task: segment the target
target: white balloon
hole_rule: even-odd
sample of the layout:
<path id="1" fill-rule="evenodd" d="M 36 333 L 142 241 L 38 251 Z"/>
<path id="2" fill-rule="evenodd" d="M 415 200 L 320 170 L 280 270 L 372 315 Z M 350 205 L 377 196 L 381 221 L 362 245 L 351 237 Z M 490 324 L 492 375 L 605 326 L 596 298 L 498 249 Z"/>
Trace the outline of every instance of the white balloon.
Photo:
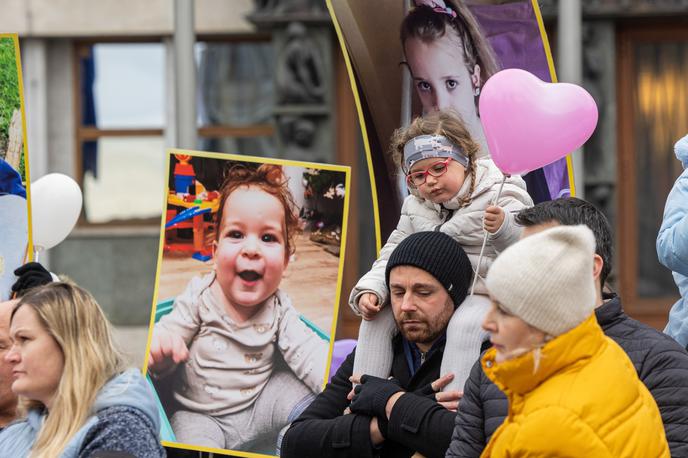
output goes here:
<path id="1" fill-rule="evenodd" d="M 63 241 L 74 227 L 81 211 L 83 199 L 81 191 L 77 183 L 67 175 L 56 173 L 52 173 L 42 177 L 31 184 L 30 193 L 30 201 L 32 212 L 32 233 L 34 246 L 38 249 L 49 249 Z"/>

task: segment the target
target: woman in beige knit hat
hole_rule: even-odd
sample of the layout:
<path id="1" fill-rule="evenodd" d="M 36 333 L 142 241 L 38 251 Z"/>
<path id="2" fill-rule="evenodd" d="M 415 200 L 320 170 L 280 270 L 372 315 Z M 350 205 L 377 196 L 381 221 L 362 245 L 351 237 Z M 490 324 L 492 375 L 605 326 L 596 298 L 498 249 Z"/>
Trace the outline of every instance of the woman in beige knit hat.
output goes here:
<path id="1" fill-rule="evenodd" d="M 669 457 L 669 452 L 659 411 L 651 395 L 639 380 L 630 359 L 619 346 L 604 335 L 594 316 L 595 293 L 592 273 L 595 244 L 592 232 L 586 226 L 563 226 L 552 228 L 526 238 L 508 248 L 494 262 L 485 282 L 494 306 L 483 321 L 483 328 L 489 332 L 493 346 L 481 359 L 485 373 L 509 398 L 509 415 L 492 437 L 482 456 L 567 456 L 587 456 L 604 457 L 637 456 Z"/>

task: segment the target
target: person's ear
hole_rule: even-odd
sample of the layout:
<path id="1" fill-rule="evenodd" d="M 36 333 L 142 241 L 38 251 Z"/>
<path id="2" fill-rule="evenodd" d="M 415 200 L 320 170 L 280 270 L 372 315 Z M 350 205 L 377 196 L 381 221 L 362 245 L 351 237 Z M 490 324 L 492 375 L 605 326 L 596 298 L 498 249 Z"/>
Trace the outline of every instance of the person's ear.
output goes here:
<path id="1" fill-rule="evenodd" d="M 598 254 L 594 254 L 593 259 L 593 277 L 595 281 L 595 282 L 599 283 L 601 272 L 603 268 L 604 264 L 604 262 L 602 258 Z"/>
<path id="2" fill-rule="evenodd" d="M 472 72 L 470 76 L 472 84 L 474 91 L 474 96 L 479 96 L 482 84 L 480 67 L 477 63 L 474 67 Z"/>

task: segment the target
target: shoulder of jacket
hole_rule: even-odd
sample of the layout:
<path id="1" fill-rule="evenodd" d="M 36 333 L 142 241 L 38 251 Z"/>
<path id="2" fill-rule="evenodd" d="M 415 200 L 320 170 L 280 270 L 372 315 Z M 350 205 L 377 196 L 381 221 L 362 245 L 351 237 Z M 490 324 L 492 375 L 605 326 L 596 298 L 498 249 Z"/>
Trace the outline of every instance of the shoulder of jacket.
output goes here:
<path id="1" fill-rule="evenodd" d="M 652 367 L 643 368 L 643 372 L 647 372 L 656 376 L 656 372 L 665 369 L 679 369 L 688 370 L 688 352 L 671 337 L 652 328 L 648 329 L 639 328 L 644 335 L 643 341 L 647 350 L 645 356 L 643 363 L 652 362 Z M 688 386 L 688 379 L 685 379 L 685 386 Z"/>
<path id="2" fill-rule="evenodd" d="M 142 456 L 164 456 L 162 448 L 157 437 L 158 426 L 142 411 L 132 406 L 123 405 L 119 406 L 114 405 L 99 411 L 94 419 L 97 420 L 87 430 L 79 447 L 79 452 L 96 452 L 104 446 L 124 449 Z M 98 444 L 94 449 L 94 442 Z"/>
<path id="3" fill-rule="evenodd" d="M 488 190 L 497 183 L 501 182 L 503 176 L 492 160 L 489 158 L 482 158 L 475 161 L 477 183 L 475 185 L 473 196 Z"/>
<path id="4" fill-rule="evenodd" d="M 647 360 L 665 357 L 675 359 L 676 365 L 688 368 L 688 353 L 673 339 L 665 334 L 647 326 L 627 316 L 622 320 L 604 328 L 605 335 L 613 339 L 624 351 L 635 365 L 645 373 L 649 369 L 643 367 Z"/>
<path id="5" fill-rule="evenodd" d="M 646 332 L 639 327 L 632 319 L 628 318 L 615 322 L 603 327 L 604 334 L 616 342 L 629 357 L 634 364 L 638 361 L 643 359 L 650 349 L 655 344 L 654 339 L 650 338 Z"/>
<path id="6" fill-rule="evenodd" d="M 483 158 L 476 161 L 476 177 L 477 181 L 472 197 L 492 191 L 496 193 L 504 179 L 504 174 L 499 170 L 491 159 L 487 158 Z M 512 175 L 507 177 L 504 183 L 504 190 L 512 189 L 516 188 L 523 191 L 527 194 L 527 189 L 524 180 L 518 175 Z"/>

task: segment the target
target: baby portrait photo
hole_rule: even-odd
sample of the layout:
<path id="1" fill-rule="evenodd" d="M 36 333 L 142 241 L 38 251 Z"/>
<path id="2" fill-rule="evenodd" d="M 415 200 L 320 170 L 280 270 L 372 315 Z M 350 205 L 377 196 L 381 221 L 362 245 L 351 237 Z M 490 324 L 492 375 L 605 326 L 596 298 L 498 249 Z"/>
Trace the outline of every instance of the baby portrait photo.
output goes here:
<path id="1" fill-rule="evenodd" d="M 279 434 L 303 410 L 322 389 L 327 376 L 336 317 L 346 224 L 348 168 L 343 167 L 220 154 L 169 150 L 169 172 L 162 227 L 155 300 L 149 340 L 147 372 L 168 422 L 163 425 L 163 440 L 181 448 L 217 452 L 243 452 L 243 456 L 275 456 Z"/>

